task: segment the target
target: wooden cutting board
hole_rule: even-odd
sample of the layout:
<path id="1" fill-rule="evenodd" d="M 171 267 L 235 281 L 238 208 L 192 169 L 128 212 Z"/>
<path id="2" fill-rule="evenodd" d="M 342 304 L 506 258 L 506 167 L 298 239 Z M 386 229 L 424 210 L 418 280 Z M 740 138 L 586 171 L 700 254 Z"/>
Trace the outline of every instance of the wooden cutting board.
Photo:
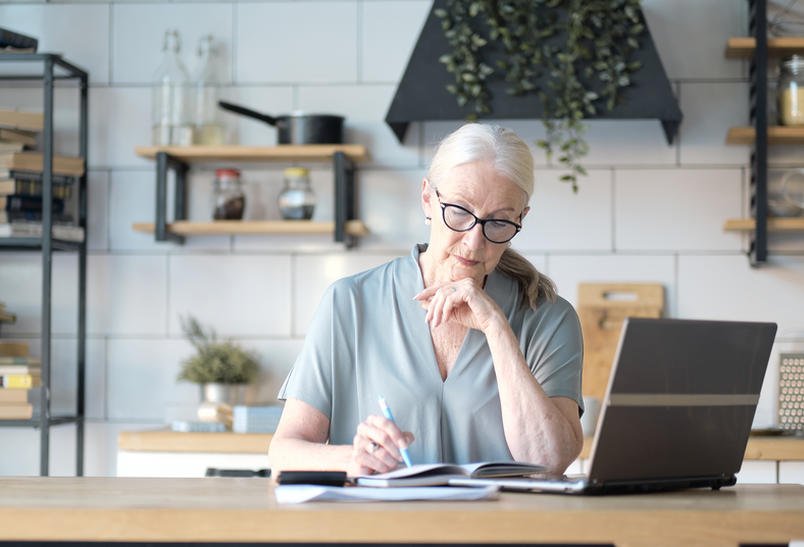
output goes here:
<path id="1" fill-rule="evenodd" d="M 626 317 L 643 317 L 656 318 L 661 317 L 664 307 L 664 290 L 662 284 L 650 283 L 580 283 L 578 287 L 578 310 L 584 338 L 583 391 L 584 395 L 602 399 L 607 387 L 612 363 L 619 340 L 623 322 Z"/>

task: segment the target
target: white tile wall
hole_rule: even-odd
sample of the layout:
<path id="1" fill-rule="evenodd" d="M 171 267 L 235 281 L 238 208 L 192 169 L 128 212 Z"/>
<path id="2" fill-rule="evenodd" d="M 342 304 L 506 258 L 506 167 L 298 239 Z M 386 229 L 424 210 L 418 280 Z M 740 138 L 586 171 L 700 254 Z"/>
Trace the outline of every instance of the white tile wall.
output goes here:
<path id="1" fill-rule="evenodd" d="M 115 474 L 116 435 L 120 430 L 159 426 L 178 412 L 192 412 L 199 398 L 196 387 L 175 381 L 180 361 L 192 351 L 180 333 L 178 315 L 190 313 L 259 354 L 262 371 L 259 399 L 270 402 L 295 359 L 313 312 L 326 286 L 340 276 L 360 271 L 409 252 L 412 245 L 428 238 L 419 204 L 419 188 L 435 144 L 460 122 L 412 123 L 404 144 L 399 144 L 383 120 L 431 2 L 425 0 L 133 1 L 98 0 L 86 2 L 4 2 L 0 9 L 1 25 L 41 35 L 42 49 L 59 51 L 90 71 L 90 203 L 88 307 L 86 473 L 92 475 Z M 545 136 L 539 120 L 502 120 L 532 144 L 538 185 L 524 229 L 513 244 L 558 283 L 559 293 L 575 303 L 579 281 L 656 281 L 666 286 L 667 316 L 778 321 L 780 329 L 754 423 L 774 425 L 778 353 L 804 349 L 804 279 L 803 238 L 792 236 L 772 240 L 773 247 L 795 255 L 773 255 L 769 266 L 752 270 L 744 253 L 745 237 L 722 232 L 723 220 L 746 213 L 748 147 L 724 145 L 726 128 L 747 122 L 746 64 L 722 56 L 727 36 L 745 34 L 746 3 L 733 0 L 644 0 L 643 9 L 685 116 L 678 142 L 668 147 L 658 120 L 594 120 L 588 128 L 590 176 L 579 179 L 580 191 L 574 195 L 534 143 Z M 358 212 L 372 233 L 348 252 L 327 237 L 191 237 L 183 247 L 131 231 L 131 222 L 154 219 L 153 162 L 136 157 L 133 147 L 150 143 L 150 81 L 159 62 L 162 32 L 176 26 L 184 39 L 183 57 L 191 69 L 197 37 L 210 31 L 219 41 L 220 96 L 267 113 L 282 114 L 298 109 L 344 114 L 348 140 L 367 145 L 371 158 L 358 172 Z M 57 253 L 54 263 L 54 406 L 65 410 L 73 401 L 76 298 L 75 256 Z M 4 253 L 0 255 L 0 297 L 19 317 L 17 324 L 3 327 L 2 336 L 28 339 L 39 352 L 41 266 L 37 254 Z M 248 218 L 275 218 L 283 164 L 241 166 L 249 201 Z M 0 475 L 36 474 L 38 432 L 0 427 L 0 445 L 16 447 L 0 457 Z M 76 152 L 76 88 L 56 90 L 56 147 L 62 154 Z M 220 112 L 232 142 L 265 146 L 276 143 L 276 130 L 263 123 Z M 194 168 L 190 176 L 189 215 L 196 220 L 208 216 L 213 164 Z M 54 428 L 53 470 L 58 474 L 73 474 L 74 439 L 71 426 Z M 328 165 L 312 165 L 313 186 L 319 198 L 316 219 L 332 219 L 332 173 Z M 41 90 L 15 87 L 0 90 L 0 107 L 41 108 Z M 771 158 L 779 166 L 800 163 L 801 147 L 773 147 Z M 746 465 L 740 480 L 769 478 L 767 470 Z M 796 466 L 781 468 L 779 479 L 802 482 Z"/>
<path id="2" fill-rule="evenodd" d="M 88 71 L 92 84 L 103 84 L 109 82 L 109 43 L 110 35 L 109 18 L 110 8 L 108 4 L 72 4 L 45 6 L 41 5 L 10 5 L 0 5 L 0 19 L 5 27 L 39 38 L 39 52 L 64 53 L 69 61 Z"/>
<path id="3" fill-rule="evenodd" d="M 181 49 L 180 56 L 189 77 L 194 76 L 198 68 L 197 46 L 201 37 L 210 34 L 214 37 L 215 49 L 214 61 L 216 70 L 216 82 L 231 82 L 233 15 L 234 5 L 230 3 L 183 3 L 161 4 L 121 3 L 112 5 L 112 37 L 111 44 L 112 66 L 111 81 L 116 84 L 147 83 L 153 82 L 155 73 L 163 58 L 162 48 L 165 31 L 171 29 L 179 31 Z"/>
<path id="4" fill-rule="evenodd" d="M 290 82 L 311 83 L 355 82 L 357 78 L 358 43 L 357 38 L 357 4 L 353 1 L 329 1 L 325 2 L 291 2 L 243 3 L 236 6 L 237 33 L 235 42 L 236 60 L 236 81 L 240 83 L 286 83 Z"/>
<path id="5" fill-rule="evenodd" d="M 663 250 L 668 251 L 740 251 L 740 237 L 722 231 L 724 219 L 739 217 L 741 212 L 741 189 L 742 173 L 740 169 L 670 169 L 666 170 L 621 170 L 616 173 L 614 193 L 615 209 L 615 246 L 616 250 L 639 251 Z"/>
<path id="6" fill-rule="evenodd" d="M 361 45 L 362 66 L 361 81 L 366 82 L 380 81 L 389 82 L 396 82 L 401 79 L 411 53 L 431 7 L 431 2 L 423 0 L 404 0 L 367 2 L 362 3 L 362 36 Z"/>

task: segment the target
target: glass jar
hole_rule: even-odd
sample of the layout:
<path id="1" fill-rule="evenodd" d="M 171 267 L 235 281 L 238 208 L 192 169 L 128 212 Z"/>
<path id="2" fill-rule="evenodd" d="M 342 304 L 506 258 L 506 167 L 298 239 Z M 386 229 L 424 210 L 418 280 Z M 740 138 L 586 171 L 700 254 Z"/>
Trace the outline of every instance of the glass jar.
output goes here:
<path id="1" fill-rule="evenodd" d="M 781 63 L 777 94 L 778 98 L 778 115 L 780 124 L 788 126 L 804 125 L 804 58 L 800 55 L 792 55 L 783 59 Z"/>
<path id="2" fill-rule="evenodd" d="M 284 183 L 284 187 L 278 197 L 277 202 L 282 218 L 288 220 L 308 220 L 312 218 L 316 202 L 316 198 L 311 186 L 309 178 L 309 169 L 300 167 L 291 167 L 285 169 L 283 173 Z"/>
<path id="3" fill-rule="evenodd" d="M 163 59 L 154 76 L 154 83 L 152 89 L 152 145 L 192 145 L 193 132 L 190 120 L 189 95 L 189 77 L 186 69 L 179 56 L 181 47 L 178 31 L 174 30 L 167 30 L 164 35 L 163 48 Z"/>
<path id="4" fill-rule="evenodd" d="M 246 199 L 242 188 L 242 184 L 240 178 L 240 171 L 236 169 L 216 169 L 215 175 L 213 195 L 214 205 L 213 218 L 216 220 L 241 220 L 243 217 Z"/>
<path id="5" fill-rule="evenodd" d="M 214 59 L 215 52 L 213 35 L 206 35 L 200 39 L 197 51 L 198 63 L 193 79 L 194 108 L 193 113 L 193 143 L 201 145 L 219 145 L 224 143 L 224 133 L 222 124 L 217 121 L 217 100 L 216 75 Z"/>

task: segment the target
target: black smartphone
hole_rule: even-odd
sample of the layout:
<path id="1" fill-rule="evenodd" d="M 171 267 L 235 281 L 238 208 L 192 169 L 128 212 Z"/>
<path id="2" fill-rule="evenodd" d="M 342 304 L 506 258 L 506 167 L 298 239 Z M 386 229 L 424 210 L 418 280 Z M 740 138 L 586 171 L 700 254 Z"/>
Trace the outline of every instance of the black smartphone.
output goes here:
<path id="1" fill-rule="evenodd" d="M 277 477 L 277 481 L 280 485 L 299 484 L 309 484 L 329 486 L 345 486 L 349 481 L 345 471 L 309 471 L 297 470 L 295 471 L 281 471 Z"/>

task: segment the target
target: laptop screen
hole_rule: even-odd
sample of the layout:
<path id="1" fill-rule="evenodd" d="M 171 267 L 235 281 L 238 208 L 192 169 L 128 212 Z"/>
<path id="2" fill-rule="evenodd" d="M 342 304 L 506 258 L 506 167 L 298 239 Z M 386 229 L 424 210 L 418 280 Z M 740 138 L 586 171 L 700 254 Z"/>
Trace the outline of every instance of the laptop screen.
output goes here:
<path id="1" fill-rule="evenodd" d="M 592 449 L 588 481 L 592 484 L 624 483 L 731 477 L 740 469 L 776 331 L 776 325 L 771 323 L 630 318 L 625 321 Z"/>

